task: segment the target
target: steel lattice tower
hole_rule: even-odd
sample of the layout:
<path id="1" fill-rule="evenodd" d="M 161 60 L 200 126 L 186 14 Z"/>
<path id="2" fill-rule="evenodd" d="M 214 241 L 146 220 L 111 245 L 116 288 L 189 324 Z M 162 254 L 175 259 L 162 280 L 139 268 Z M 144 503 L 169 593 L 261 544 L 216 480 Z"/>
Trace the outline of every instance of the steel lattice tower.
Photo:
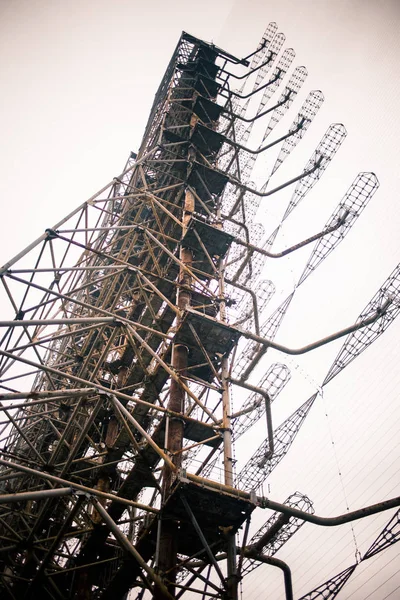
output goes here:
<path id="1" fill-rule="evenodd" d="M 344 336 L 344 344 L 321 386 L 325 386 L 389 327 L 399 311 L 400 270 L 398 265 L 360 315 L 355 324 L 301 349 L 289 349 L 273 341 L 299 286 L 342 241 L 379 185 L 374 173 L 359 173 L 323 230 L 281 253 L 270 250 L 286 219 L 319 180 L 347 134 L 343 124 L 331 124 L 302 170 L 277 186 L 270 182 L 279 168 L 303 138 L 324 100 L 321 91 L 310 91 L 285 132 L 271 142 L 269 136 L 290 109 L 308 74 L 304 67 L 291 68 L 295 54 L 291 48 L 282 51 L 284 37 L 271 22 L 254 54 L 241 59 L 183 32 L 157 92 L 139 153 L 132 153 L 122 174 L 1 268 L 2 289 L 16 317 L 2 323 L 1 373 L 3 426 L 0 483 L 0 589 L 3 598 L 99 599 L 134 598 L 177 598 L 200 590 L 203 598 L 237 599 L 240 579 L 262 562 L 284 570 L 286 598 L 293 598 L 289 567 L 272 555 L 306 522 L 334 526 L 400 505 L 399 497 L 330 520 L 315 515 L 311 499 L 297 491 L 282 504 L 261 496 L 258 489 L 288 451 L 318 395 L 314 394 L 274 431 L 271 419 L 271 405 L 291 377 L 287 364 L 274 363 L 255 384 L 253 378 L 269 347 L 287 354 L 301 354 Z M 259 276 L 265 259 L 283 257 L 313 242 L 313 250 L 295 289 L 271 315 L 265 310 L 275 286 Z M 266 239 L 253 222 L 259 201 L 290 185 L 295 190 L 276 230 Z M 259 419 L 266 420 L 267 436 L 243 469 L 236 473 L 233 445 Z M 358 565 L 353 565 L 303 598 L 334 598 Z M 392 519 L 362 559 L 366 559 L 398 540 L 398 521 Z M 272 147 L 278 150 L 265 184 L 256 188 L 250 179 L 259 161 Z M 276 511 L 253 536 L 249 536 L 251 515 L 257 507 Z M 240 388 L 244 396 L 239 410 L 232 412 L 231 391 Z M 258 126 L 261 132 L 258 147 L 250 148 L 247 143 Z"/>

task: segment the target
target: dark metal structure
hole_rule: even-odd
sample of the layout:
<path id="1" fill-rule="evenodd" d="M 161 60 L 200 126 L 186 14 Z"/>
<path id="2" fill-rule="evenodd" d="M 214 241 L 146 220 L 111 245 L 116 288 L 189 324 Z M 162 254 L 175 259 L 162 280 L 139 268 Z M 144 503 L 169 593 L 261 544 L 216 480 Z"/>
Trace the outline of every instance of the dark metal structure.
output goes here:
<path id="1" fill-rule="evenodd" d="M 283 569 L 287 599 L 293 597 L 289 567 L 272 555 L 307 521 L 321 525 L 337 525 L 400 505 L 400 497 L 329 520 L 315 515 L 312 500 L 298 491 L 281 504 L 261 496 L 258 489 L 288 451 L 317 397 L 316 393 L 274 431 L 270 407 L 291 377 L 287 364 L 275 363 L 258 379 L 258 369 L 269 347 L 287 354 L 301 354 L 344 336 L 344 345 L 324 381 L 324 386 L 389 327 L 399 311 L 400 267 L 396 268 L 353 325 L 302 348 L 292 350 L 273 341 L 299 286 L 342 241 L 379 185 L 374 173 L 360 173 L 323 229 L 284 251 L 272 253 L 271 247 L 283 223 L 322 176 L 347 134 L 343 124 L 332 124 L 302 169 L 283 183 L 273 184 L 278 169 L 303 138 L 324 100 L 320 91 L 309 93 L 282 136 L 270 137 L 295 100 L 308 74 L 303 66 L 290 71 L 295 54 L 291 48 L 281 52 L 284 37 L 271 22 L 254 54 L 240 60 L 215 46 L 183 33 L 157 92 L 139 153 L 132 153 L 122 174 L 1 268 L 2 291 L 14 314 L 1 324 L 1 402 L 2 422 L 0 470 L 0 586 L 2 598 L 84 599 L 179 598 L 184 595 L 236 600 L 242 577 L 263 562 Z M 270 315 L 267 304 L 274 292 L 273 283 L 261 278 L 264 260 L 283 257 L 309 244 L 315 244 L 294 292 Z M 278 227 L 268 239 L 254 219 L 260 200 L 290 186 L 295 189 Z M 261 419 L 268 434 L 246 466 L 236 474 L 234 443 Z M 275 147 L 276 156 L 265 184 L 256 187 L 250 180 L 265 152 Z M 251 515 L 257 507 L 276 511 L 255 534 L 249 537 Z M 335 578 L 335 590 L 352 574 L 352 567 Z M 232 410 L 232 390 L 241 390 L 239 410 Z M 257 148 L 246 146 L 253 133 L 259 132 Z"/>

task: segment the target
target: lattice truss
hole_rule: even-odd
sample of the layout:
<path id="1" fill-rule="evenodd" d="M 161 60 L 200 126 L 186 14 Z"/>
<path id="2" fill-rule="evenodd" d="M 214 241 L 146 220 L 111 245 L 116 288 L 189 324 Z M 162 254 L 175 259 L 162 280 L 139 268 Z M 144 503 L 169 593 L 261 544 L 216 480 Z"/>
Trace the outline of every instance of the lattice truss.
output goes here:
<path id="1" fill-rule="evenodd" d="M 400 511 L 398 510 L 383 529 L 365 554 L 363 555 L 358 563 L 352 565 L 329 580 L 325 582 L 307 594 L 301 597 L 300 600 L 316 600 L 318 599 L 331 600 L 336 597 L 356 569 L 358 564 L 375 556 L 379 553 L 388 548 L 400 540 Z"/>
<path id="2" fill-rule="evenodd" d="M 246 552 L 251 555 L 252 549 L 255 554 L 261 553 L 265 555 L 272 556 L 293 536 L 304 523 L 304 521 L 295 517 L 289 517 L 281 513 L 274 513 L 252 537 L 249 544 L 250 552 Z M 305 511 L 312 514 L 314 513 L 313 503 L 309 498 L 299 492 L 295 492 L 285 500 L 284 504 L 291 507 Z M 242 575 L 250 572 L 261 565 L 258 560 L 247 559 L 243 562 Z"/>
<path id="3" fill-rule="evenodd" d="M 139 153 L 132 153 L 122 173 L 10 261 L 0 270 L 3 312 L 0 358 L 1 379 L 0 538 L 0 590 L 3 598 L 123 598 L 134 587 L 137 597 L 172 598 L 201 589 L 204 598 L 236 598 L 239 579 L 279 550 L 314 511 L 310 498 L 296 491 L 247 543 L 251 514 L 256 506 L 267 506 L 255 492 L 285 456 L 317 398 L 315 393 L 273 431 L 270 407 L 292 378 L 288 366 L 277 362 L 266 366 L 260 379 L 253 374 L 269 348 L 288 350 L 273 342 L 298 288 L 346 236 L 380 184 L 373 173 L 359 173 L 327 223 L 314 235 L 276 254 L 270 250 L 285 220 L 320 180 L 347 134 L 343 124 L 331 125 L 300 172 L 289 173 L 287 182 L 274 187 L 274 175 L 307 132 L 325 99 L 319 89 L 306 93 L 294 115 L 289 112 L 306 81 L 306 67 L 294 66 L 295 51 L 283 48 L 286 37 L 271 22 L 254 54 L 242 60 L 183 32 L 157 92 Z M 344 345 L 323 382 L 324 386 L 384 332 L 399 312 L 399 266 L 347 331 Z M 268 310 L 276 287 L 262 272 L 266 259 L 283 257 L 312 242 L 316 242 L 297 285 L 275 311 Z M 294 189 L 277 229 L 271 233 L 255 221 L 260 200 L 293 184 Z M 232 445 L 263 419 L 267 435 L 247 465 L 235 475 Z M 260 190 L 251 183 L 252 171 L 262 163 L 271 147 L 278 151 Z M 394 528 L 376 543 L 379 552 L 394 534 Z M 286 123 L 285 133 L 272 140 L 275 127 Z M 247 530 L 238 549 L 236 535 L 242 526 Z M 231 392 L 236 404 L 231 413 Z"/>

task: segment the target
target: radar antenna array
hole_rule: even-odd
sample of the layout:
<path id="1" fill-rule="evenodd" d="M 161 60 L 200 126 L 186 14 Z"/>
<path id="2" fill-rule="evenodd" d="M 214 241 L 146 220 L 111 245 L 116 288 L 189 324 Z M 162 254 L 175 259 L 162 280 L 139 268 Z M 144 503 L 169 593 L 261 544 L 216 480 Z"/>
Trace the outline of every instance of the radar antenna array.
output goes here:
<path id="1" fill-rule="evenodd" d="M 288 365 L 265 357 L 269 349 L 286 354 L 303 354 L 344 336 L 343 346 L 323 381 L 321 389 L 387 330 L 399 313 L 399 267 L 395 269 L 353 325 L 297 350 L 275 342 L 281 323 L 296 299 L 297 290 L 347 235 L 379 185 L 374 173 L 360 172 L 322 230 L 277 253 L 270 251 L 290 214 L 318 183 L 348 134 L 341 123 L 331 125 L 299 174 L 287 162 L 283 182 L 275 184 L 275 175 L 309 129 L 325 99 L 318 89 L 307 93 L 296 116 L 290 113 L 307 80 L 305 66 L 292 67 L 295 55 L 274 23 L 269 24 L 256 50 L 243 60 L 184 31 L 158 88 L 139 152 L 130 154 L 123 172 L 0 268 L 4 320 L 0 321 L 1 430 L 0 438 L 0 594 L 6 598 L 123 600 L 136 587 L 137 598 L 164 600 L 200 592 L 203 598 L 239 599 L 239 580 L 263 562 L 284 569 L 286 596 L 290 598 L 291 583 L 286 563 L 273 556 L 307 522 L 327 524 L 315 514 L 312 499 L 296 491 L 282 504 L 255 493 L 288 452 L 318 397 L 315 392 L 273 431 L 271 405 L 294 385 Z M 314 242 L 314 247 L 295 288 L 285 292 L 263 272 L 268 259 L 281 259 Z M 293 194 L 272 234 L 257 219 L 268 198 L 294 185 Z M 361 560 L 369 558 L 398 540 L 398 520 L 390 522 Z M 262 431 L 263 441 L 244 468 L 235 452 L 238 440 L 258 444 L 249 432 Z M 306 597 L 318 598 L 341 589 L 353 571 L 354 565 Z M 351 520 L 399 506 L 399 497 L 337 518 Z M 255 534 L 251 532 L 253 512 L 265 509 L 276 511 Z M 264 186 L 253 184 L 261 171 Z"/>

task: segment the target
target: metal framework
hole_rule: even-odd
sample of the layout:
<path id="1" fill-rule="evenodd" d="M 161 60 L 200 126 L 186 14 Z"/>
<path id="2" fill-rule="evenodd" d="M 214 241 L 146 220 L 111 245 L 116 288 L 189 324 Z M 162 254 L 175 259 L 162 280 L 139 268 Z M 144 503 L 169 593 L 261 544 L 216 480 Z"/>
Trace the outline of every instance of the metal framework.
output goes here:
<path id="1" fill-rule="evenodd" d="M 273 555 L 306 521 L 329 527 L 400 506 L 400 497 L 335 518 L 317 517 L 310 499 L 297 491 L 282 504 L 263 497 L 258 488 L 284 457 L 319 395 L 315 394 L 274 431 L 270 406 L 292 377 L 286 364 L 274 363 L 259 376 L 257 368 L 270 347 L 287 354 L 301 354 L 344 336 L 346 340 L 323 383 L 323 387 L 384 332 L 399 312 L 400 267 L 396 268 L 353 325 L 300 349 L 290 349 L 273 341 L 300 285 L 343 240 L 380 184 L 373 173 L 359 173 L 325 226 L 309 238 L 277 253 L 270 250 L 282 225 L 324 173 L 347 134 L 343 124 L 331 125 L 301 171 L 293 172 L 287 181 L 274 184 L 278 169 L 304 137 L 324 100 L 321 91 L 311 91 L 283 134 L 274 140 L 269 137 L 290 109 L 308 76 L 305 67 L 290 68 L 296 55 L 292 49 L 282 50 L 285 38 L 271 22 L 254 54 L 241 60 L 184 32 L 158 89 L 139 153 L 132 153 L 122 173 L 10 261 L 0 271 L 2 292 L 8 304 L 8 320 L 0 321 L 1 337 L 0 580 L 1 598 L 85 599 L 176 598 L 189 594 L 236 600 L 241 577 L 263 562 L 283 569 L 286 598 L 293 598 L 290 569 Z M 271 315 L 267 306 L 276 288 L 261 272 L 266 258 L 281 258 L 315 241 L 301 278 L 287 299 Z M 277 229 L 268 236 L 254 218 L 261 200 L 289 186 L 295 188 Z M 265 422 L 265 439 L 243 470 L 235 473 L 234 443 L 261 420 Z M 264 185 L 256 187 L 250 179 L 272 147 L 277 152 Z M 341 588 L 353 572 L 354 565 L 305 598 L 327 597 L 324 590 Z M 248 541 L 252 512 L 257 508 L 277 511 Z M 393 543 L 393 526 L 383 532 L 364 559 Z M 232 394 L 239 389 L 240 405 L 232 410 Z M 247 145 L 258 130 L 258 147 Z"/>
<path id="2" fill-rule="evenodd" d="M 354 572 L 360 563 L 371 558 L 400 540 L 400 511 L 398 510 L 383 529 L 370 547 L 357 563 L 352 565 L 337 575 L 322 584 L 299 600 L 316 600 L 320 599 L 331 600 L 336 597 L 345 584 Z"/>

